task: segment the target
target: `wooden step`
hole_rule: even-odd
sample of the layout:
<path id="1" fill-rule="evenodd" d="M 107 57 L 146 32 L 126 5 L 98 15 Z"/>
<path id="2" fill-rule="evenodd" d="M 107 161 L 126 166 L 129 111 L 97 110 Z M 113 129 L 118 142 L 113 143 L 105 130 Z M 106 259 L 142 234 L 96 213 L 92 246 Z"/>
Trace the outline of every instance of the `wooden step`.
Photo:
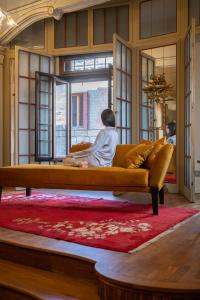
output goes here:
<path id="1" fill-rule="evenodd" d="M 0 299 L 13 300 L 11 299 L 24 300 L 34 299 L 51 300 L 68 300 L 72 299 L 89 300 L 99 300 L 97 288 L 88 280 L 81 277 L 71 275 L 71 276 L 55 273 L 57 272 L 50 272 L 18 264 L 4 260 L 0 259 Z"/>

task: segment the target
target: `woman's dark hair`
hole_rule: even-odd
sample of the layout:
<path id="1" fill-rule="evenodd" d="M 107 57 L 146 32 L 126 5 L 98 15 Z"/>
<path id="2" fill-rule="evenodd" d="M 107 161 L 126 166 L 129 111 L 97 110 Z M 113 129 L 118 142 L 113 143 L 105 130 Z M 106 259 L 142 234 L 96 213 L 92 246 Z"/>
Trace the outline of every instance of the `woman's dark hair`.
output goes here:
<path id="1" fill-rule="evenodd" d="M 176 135 L 176 123 L 174 122 L 169 122 L 167 125 L 169 129 L 169 133 L 168 136 L 171 136 Z"/>
<path id="2" fill-rule="evenodd" d="M 102 111 L 101 116 L 102 121 L 105 126 L 115 127 L 115 117 L 114 112 L 110 109 L 104 109 L 106 110 Z"/>

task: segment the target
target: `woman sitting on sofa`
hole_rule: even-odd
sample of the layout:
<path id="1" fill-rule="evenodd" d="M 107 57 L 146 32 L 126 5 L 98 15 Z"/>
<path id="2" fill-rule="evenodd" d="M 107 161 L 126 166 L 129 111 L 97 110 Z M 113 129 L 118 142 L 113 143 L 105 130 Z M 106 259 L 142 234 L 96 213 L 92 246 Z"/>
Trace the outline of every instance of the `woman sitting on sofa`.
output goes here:
<path id="1" fill-rule="evenodd" d="M 118 139 L 117 133 L 115 127 L 115 117 L 113 111 L 109 109 L 105 109 L 101 114 L 101 118 L 102 122 L 105 127 L 104 129 L 100 130 L 93 145 L 88 149 L 72 153 L 69 154 L 63 161 L 64 165 L 81 167 L 85 167 L 92 166 L 90 167 L 105 166 L 112 166 L 112 160 L 114 156 Z"/>

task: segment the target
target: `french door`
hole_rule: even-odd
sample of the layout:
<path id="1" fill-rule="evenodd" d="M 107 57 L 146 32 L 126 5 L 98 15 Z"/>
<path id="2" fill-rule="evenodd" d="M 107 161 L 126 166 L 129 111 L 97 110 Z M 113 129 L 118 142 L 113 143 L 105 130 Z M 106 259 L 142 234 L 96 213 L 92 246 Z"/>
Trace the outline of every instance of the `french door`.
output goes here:
<path id="1" fill-rule="evenodd" d="M 36 128 L 35 153 L 36 161 L 45 161 L 58 160 L 64 158 L 68 152 L 69 144 L 68 134 L 69 130 L 69 83 L 55 76 L 39 72 L 36 72 Z"/>
<path id="2" fill-rule="evenodd" d="M 185 86 L 184 93 L 184 112 L 185 110 L 184 117 L 184 193 L 187 198 L 192 202 L 194 201 L 195 197 L 195 21 L 193 18 L 192 23 L 189 27 L 184 40 L 184 71 L 185 79 L 184 88 Z"/>
<path id="3" fill-rule="evenodd" d="M 116 114 L 116 126 L 119 138 L 119 143 L 127 144 L 132 142 L 132 49 L 127 42 L 117 35 L 115 33 L 113 36 L 113 109 Z"/>
<path id="4" fill-rule="evenodd" d="M 15 54 L 15 72 L 16 76 L 15 91 L 15 114 L 14 121 L 16 130 L 15 132 L 14 153 L 14 157 L 13 161 L 18 164 L 31 163 L 35 162 L 35 121 L 36 99 L 36 94 L 35 90 L 36 82 L 36 72 L 38 71 L 43 72 L 49 74 L 53 71 L 53 59 L 49 56 L 35 52 L 30 51 L 27 49 L 19 47 L 16 47 Z"/>

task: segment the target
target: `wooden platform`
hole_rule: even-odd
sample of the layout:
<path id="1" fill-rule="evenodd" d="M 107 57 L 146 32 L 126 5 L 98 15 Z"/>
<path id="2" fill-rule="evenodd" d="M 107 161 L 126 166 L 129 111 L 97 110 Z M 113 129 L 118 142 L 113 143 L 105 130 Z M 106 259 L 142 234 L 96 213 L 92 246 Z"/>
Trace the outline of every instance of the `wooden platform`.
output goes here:
<path id="1" fill-rule="evenodd" d="M 0 299 L 6 300 L 19 299 L 38 299 L 59 300 L 63 299 L 112 300 L 200 300 L 200 214 L 173 232 L 141 250 L 131 254 L 127 254 L 99 249 L 33 235 L 0 228 Z M 189 204 L 180 200 L 181 206 L 195 207 L 200 204 Z M 168 203 L 173 201 L 172 196 L 168 196 Z"/>

